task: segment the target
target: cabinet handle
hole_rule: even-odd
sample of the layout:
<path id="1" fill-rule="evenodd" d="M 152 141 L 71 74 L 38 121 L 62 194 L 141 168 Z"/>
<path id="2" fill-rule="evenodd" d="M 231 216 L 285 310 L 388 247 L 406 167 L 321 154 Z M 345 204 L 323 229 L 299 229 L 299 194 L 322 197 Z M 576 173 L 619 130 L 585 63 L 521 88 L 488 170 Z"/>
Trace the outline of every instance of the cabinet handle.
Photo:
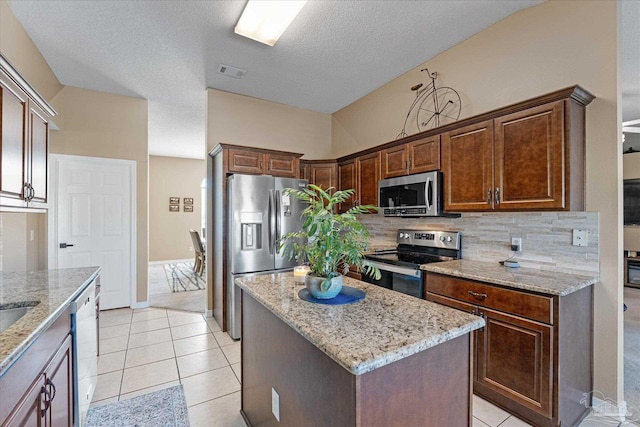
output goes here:
<path id="1" fill-rule="evenodd" d="M 490 187 L 487 192 L 487 204 L 491 205 L 492 190 Z"/>
<path id="2" fill-rule="evenodd" d="M 53 382 L 48 378 L 47 377 L 46 384 L 51 388 L 52 392 L 52 393 L 50 397 L 50 401 L 53 401 L 56 395 L 56 388 Z"/>
<path id="3" fill-rule="evenodd" d="M 479 299 L 483 300 L 489 296 L 485 293 L 480 293 L 469 290 L 468 293 L 474 297 Z"/>
<path id="4" fill-rule="evenodd" d="M 500 190 L 498 186 L 495 191 L 495 201 L 496 205 L 499 205 L 500 203 Z"/>
<path id="5" fill-rule="evenodd" d="M 259 168 L 262 169 L 263 167 L 263 162 L 261 159 L 259 162 Z"/>
<path id="6" fill-rule="evenodd" d="M 50 406 L 51 398 L 51 396 L 49 392 L 44 385 L 41 389 L 41 395 L 42 393 L 44 395 L 43 399 L 44 403 L 44 407 L 41 411 L 41 417 L 44 417 Z"/>

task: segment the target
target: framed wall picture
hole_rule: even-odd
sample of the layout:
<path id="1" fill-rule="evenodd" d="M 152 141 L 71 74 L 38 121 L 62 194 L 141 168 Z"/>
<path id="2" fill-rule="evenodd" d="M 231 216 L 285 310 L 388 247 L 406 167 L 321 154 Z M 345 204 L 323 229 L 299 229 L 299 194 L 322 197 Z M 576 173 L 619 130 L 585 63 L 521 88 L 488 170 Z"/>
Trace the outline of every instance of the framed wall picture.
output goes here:
<path id="1" fill-rule="evenodd" d="M 193 198 L 184 198 L 184 204 L 187 205 L 193 205 Z"/>
<path id="2" fill-rule="evenodd" d="M 179 205 L 180 201 L 180 198 L 178 197 L 170 197 L 170 202 L 169 200 L 170 205 Z"/>
<path id="3" fill-rule="evenodd" d="M 186 205 L 186 203 L 183 207 L 184 212 L 193 212 L 193 205 Z"/>
<path id="4" fill-rule="evenodd" d="M 180 210 L 180 206 L 178 205 L 169 205 L 169 211 L 172 212 L 179 212 Z"/>

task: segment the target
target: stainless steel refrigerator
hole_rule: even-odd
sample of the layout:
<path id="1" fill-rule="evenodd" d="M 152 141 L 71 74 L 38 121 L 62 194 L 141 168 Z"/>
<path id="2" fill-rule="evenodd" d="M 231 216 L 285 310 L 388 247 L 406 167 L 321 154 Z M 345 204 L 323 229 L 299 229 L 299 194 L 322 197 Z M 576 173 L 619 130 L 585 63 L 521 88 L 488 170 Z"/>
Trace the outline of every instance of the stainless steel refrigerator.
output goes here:
<path id="1" fill-rule="evenodd" d="M 291 261 L 278 254 L 277 240 L 283 235 L 290 232 L 300 230 L 302 225 L 301 214 L 305 207 L 304 203 L 282 193 L 285 188 L 305 188 L 308 184 L 307 180 L 274 177 L 265 175 L 247 175 L 235 174 L 227 177 L 228 211 L 227 254 L 226 266 L 227 276 L 226 310 L 228 333 L 233 339 L 239 339 L 241 335 L 240 312 L 240 290 L 235 284 L 235 278 L 242 276 L 291 269 L 296 265 L 295 259 Z"/>

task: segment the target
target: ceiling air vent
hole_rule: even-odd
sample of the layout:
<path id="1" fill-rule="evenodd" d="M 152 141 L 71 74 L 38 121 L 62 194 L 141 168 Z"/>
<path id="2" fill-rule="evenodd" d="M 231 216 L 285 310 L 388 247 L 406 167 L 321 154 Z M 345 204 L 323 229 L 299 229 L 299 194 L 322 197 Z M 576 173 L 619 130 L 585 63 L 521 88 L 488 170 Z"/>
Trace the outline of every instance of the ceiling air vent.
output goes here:
<path id="1" fill-rule="evenodd" d="M 240 79 L 245 75 L 246 71 L 242 69 L 222 64 L 218 67 L 217 72 L 223 75 L 235 78 Z"/>

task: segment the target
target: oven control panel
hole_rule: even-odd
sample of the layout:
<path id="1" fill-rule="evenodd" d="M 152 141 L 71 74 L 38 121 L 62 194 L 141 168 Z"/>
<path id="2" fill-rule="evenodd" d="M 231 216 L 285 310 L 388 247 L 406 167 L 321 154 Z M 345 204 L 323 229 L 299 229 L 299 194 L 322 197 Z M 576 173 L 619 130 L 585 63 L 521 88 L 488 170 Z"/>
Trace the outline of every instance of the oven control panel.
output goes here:
<path id="1" fill-rule="evenodd" d="M 460 232 L 444 231 L 409 230 L 403 229 L 397 231 L 397 243 L 402 244 L 440 248 L 454 249 L 459 250 L 460 248 Z"/>

